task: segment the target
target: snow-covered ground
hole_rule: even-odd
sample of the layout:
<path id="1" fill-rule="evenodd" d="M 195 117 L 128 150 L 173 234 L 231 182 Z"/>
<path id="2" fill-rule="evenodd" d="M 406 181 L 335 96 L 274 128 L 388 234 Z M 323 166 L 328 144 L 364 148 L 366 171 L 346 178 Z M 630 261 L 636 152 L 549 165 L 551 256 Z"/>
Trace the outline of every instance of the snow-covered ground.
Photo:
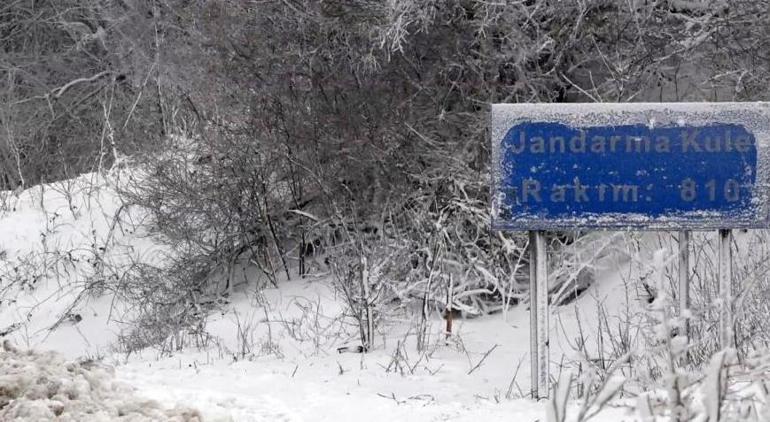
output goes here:
<path id="1" fill-rule="evenodd" d="M 337 295 L 328 276 L 280 281 L 279 287 L 256 291 L 252 282 L 238 286 L 225 307 L 208 318 L 203 347 L 186 347 L 167 356 L 154 349 L 126 355 L 114 346 L 131 310 L 105 290 L 83 291 L 106 276 L 103 267 L 118 268 L 134 260 L 159 260 L 163 252 L 141 228 L 142 211 L 124 207 L 110 186 L 117 182 L 118 173 L 107 176 L 85 175 L 68 182 L 29 189 L 17 195 L 4 193 L 7 209 L 0 218 L 0 334 L 21 349 L 54 350 L 67 359 L 92 358 L 114 367 L 114 380 L 135 387 L 137 397 L 159 401 L 165 410 L 179 406 L 197 409 L 206 421 L 402 421 L 546 420 L 545 403 L 529 400 L 529 312 L 523 305 L 500 314 L 456 321 L 452 337 L 443 338 L 443 321 L 436 315 L 430 325 L 430 346 L 425 354 L 416 352 L 413 318 L 406 312 L 388 317 L 370 354 L 337 353 L 337 347 L 355 344 L 354 332 L 340 316 L 343 300 Z M 577 359 L 573 348 L 576 335 L 582 329 L 592 343 L 600 303 L 610 314 L 628 307 L 639 309 L 641 300 L 624 288 L 624 261 L 600 260 L 597 264 L 597 283 L 574 304 L 556 309 L 551 323 L 552 373 L 557 377 L 562 359 Z M 629 407 L 618 401 L 593 420 L 601 421 L 636 420 Z"/>
<path id="2" fill-rule="evenodd" d="M 238 348 L 236 312 L 242 312 L 241 319 L 266 325 L 262 309 L 251 307 L 244 295 L 230 307 L 233 313 L 212 317 L 208 327 L 212 332 L 221 334 L 219 346 L 205 352 L 186 352 L 158 360 L 152 353 L 132 357 L 117 366 L 119 377 L 138 387 L 142 393 L 162 401 L 194 404 L 210 420 L 265 421 L 276 420 L 297 421 L 400 420 L 413 421 L 538 420 L 545 416 L 545 404 L 521 398 L 528 393 L 528 315 L 525 309 L 517 309 L 509 313 L 505 321 L 501 315 L 458 322 L 455 339 L 445 344 L 440 338 L 440 324 L 435 320 L 434 333 L 438 341 L 434 351 L 421 362 L 410 335 L 403 333 L 406 322 L 392 326 L 373 352 L 367 354 L 347 353 L 337 354 L 334 348 L 346 342 L 325 345 L 318 350 L 307 342 L 299 344 L 284 334 L 273 340 L 278 346 L 261 345 L 272 353 L 242 360 L 217 350 Z M 335 299 L 323 280 L 307 281 L 282 282 L 280 289 L 264 292 L 271 307 L 271 318 L 297 318 L 297 301 L 304 302 L 308 296 L 322 305 Z M 399 341 L 406 341 L 403 373 L 394 368 L 394 349 Z M 633 420 L 626 409 L 614 409 L 605 413 L 608 420 Z M 471 371 L 492 347 L 496 347 L 476 370 Z M 255 330 L 258 342 L 268 341 L 261 330 Z M 274 333 L 280 333 L 282 323 L 273 322 Z"/>
<path id="3" fill-rule="evenodd" d="M 198 422 L 201 418 L 197 410 L 179 407 L 169 408 L 156 401 L 135 395 L 132 387 L 114 377 L 114 369 L 97 361 L 87 360 L 68 362 L 55 352 L 20 351 L 5 341 L 0 349 L 0 421 L 12 420 L 21 422 L 56 421 L 109 421 L 113 420 L 150 421 Z"/>

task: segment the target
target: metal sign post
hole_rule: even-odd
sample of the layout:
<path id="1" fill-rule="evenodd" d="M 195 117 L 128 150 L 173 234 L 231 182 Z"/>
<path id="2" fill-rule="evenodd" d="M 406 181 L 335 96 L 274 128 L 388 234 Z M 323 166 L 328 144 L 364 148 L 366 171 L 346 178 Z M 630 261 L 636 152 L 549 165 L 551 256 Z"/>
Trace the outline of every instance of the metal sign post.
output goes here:
<path id="1" fill-rule="evenodd" d="M 730 229 L 770 227 L 770 121 L 770 103 L 626 103 L 622 104 L 493 104 L 490 113 L 490 131 L 492 158 L 492 229 L 530 232 L 531 355 L 533 398 L 547 398 L 549 393 L 549 320 L 545 235 L 543 230 L 631 229 L 679 231 L 679 309 L 682 316 L 689 307 L 689 230 L 719 230 L 719 336 L 722 347 L 734 345 L 731 273 Z M 685 320 L 684 332 L 689 336 L 689 326 Z"/>
<path id="2" fill-rule="evenodd" d="M 719 314 L 719 323 L 718 327 L 720 344 L 721 348 L 735 346 L 733 331 L 732 289 L 732 255 L 731 251 L 732 231 L 728 229 L 719 229 L 718 258 Z"/>
<path id="3" fill-rule="evenodd" d="M 550 316 L 548 300 L 547 257 L 545 233 L 541 231 L 529 231 L 530 278 L 530 338 L 531 370 L 532 384 L 531 382 L 532 397 L 536 399 L 548 398 L 549 392 L 549 322 Z"/>
<path id="4" fill-rule="evenodd" d="M 690 334 L 689 319 L 683 315 L 689 310 L 690 304 L 690 282 L 689 248 L 691 232 L 687 230 L 681 230 L 678 235 L 678 247 L 679 251 L 678 258 L 679 263 L 678 274 L 679 315 L 682 320 L 684 334 L 689 340 Z"/>

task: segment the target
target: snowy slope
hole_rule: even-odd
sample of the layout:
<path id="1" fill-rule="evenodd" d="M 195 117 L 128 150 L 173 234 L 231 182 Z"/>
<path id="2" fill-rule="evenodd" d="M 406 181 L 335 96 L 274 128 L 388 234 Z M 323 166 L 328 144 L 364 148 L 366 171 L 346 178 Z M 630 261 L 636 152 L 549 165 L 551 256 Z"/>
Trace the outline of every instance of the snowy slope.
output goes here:
<path id="1" fill-rule="evenodd" d="M 0 307 L 0 330 L 12 330 L 15 324 L 24 324 L 6 336 L 17 345 L 30 348 L 46 347 L 54 349 L 68 356 L 102 353 L 114 338 L 111 334 L 104 310 L 103 298 L 86 298 L 82 306 L 71 312 L 86 316 L 77 326 L 66 318 L 69 307 L 88 283 L 96 257 L 95 250 L 103 245 L 105 236 L 118 206 L 113 194 L 105 194 L 106 185 L 94 175 L 85 175 L 66 184 L 36 186 L 19 194 L 5 193 L 7 207 L 0 218 L 0 246 L 4 253 L 4 260 L 0 264 L 3 292 Z M 62 318 L 65 320 L 55 330 L 51 330 Z"/>
<path id="2" fill-rule="evenodd" d="M 238 349 L 237 326 L 234 312 L 239 312 L 242 320 L 248 320 L 249 302 L 244 296 L 242 302 L 234 301 L 230 314 L 211 317 L 208 329 L 220 335 L 220 344 L 205 352 L 190 351 L 162 359 L 150 352 L 118 363 L 118 375 L 150 397 L 169 402 L 192 403 L 210 420 L 262 421 L 280 420 L 293 421 L 408 421 L 543 420 L 545 403 L 537 403 L 520 397 L 528 393 L 528 314 L 525 309 L 516 309 L 509 313 L 507 322 L 498 316 L 462 321 L 457 324 L 457 338 L 445 344 L 441 340 L 429 358 L 419 363 L 412 336 L 403 336 L 403 324 L 391 327 L 374 351 L 365 355 L 349 353 L 337 354 L 332 346 L 346 342 L 332 343 L 316 351 L 313 345 L 279 334 L 281 323 L 274 323 L 274 341 L 281 345 L 267 354 L 235 360 L 230 352 Z M 335 299 L 323 281 L 289 281 L 281 284 L 281 289 L 264 292 L 271 304 L 271 321 L 280 312 L 282 319 L 290 316 L 297 297 L 321 298 L 321 309 L 330 308 L 327 301 Z M 404 374 L 385 369 L 392 364 L 395 344 L 405 339 L 408 344 L 409 364 L 415 367 L 413 374 L 407 369 Z M 603 420 L 634 420 L 628 409 L 616 408 L 602 414 Z M 487 351 L 498 345 L 479 368 L 468 374 Z M 256 328 L 253 337 L 265 341 L 267 334 Z M 434 335 L 439 338 L 441 323 L 434 321 Z M 260 309 L 252 309 L 253 314 L 262 314 Z M 554 350 L 553 357 L 559 356 L 561 352 Z"/>
<path id="3" fill-rule="evenodd" d="M 166 357 L 153 349 L 130 355 L 115 352 L 115 342 L 130 315 L 130 309 L 98 285 L 103 277 L 120 277 L 119 271 L 134 260 L 158 260 L 163 251 L 141 227 L 142 211 L 124 206 L 112 188 L 123 176 L 117 173 L 105 176 L 85 175 L 65 183 L 35 187 L 16 195 L 4 192 L 7 208 L 0 217 L 0 240 L 3 253 L 0 316 L 0 332 L 7 331 L 6 339 L 21 347 L 56 351 L 71 359 L 83 356 L 99 357 L 116 368 L 116 377 L 138 388 L 140 395 L 166 403 L 198 408 L 206 420 L 240 421 L 407 420 L 544 420 L 544 404 L 527 400 L 529 385 L 529 316 L 525 305 L 488 317 L 456 321 L 453 336 L 447 340 L 442 336 L 443 320 L 433 316 L 429 351 L 423 355 L 416 351 L 413 316 L 394 313 L 380 330 L 374 349 L 369 354 L 337 353 L 336 348 L 355 343 L 355 330 L 341 316 L 343 300 L 336 295 L 329 278 L 282 280 L 278 287 L 255 292 L 252 282 L 240 285 L 222 311 L 208 317 L 203 347 L 190 347 Z M 572 345 L 580 326 L 589 342 L 596 342 L 597 303 L 605 304 L 608 313 L 639 305 L 639 297 L 627 297 L 622 272 L 607 259 L 596 263 L 598 283 L 573 304 L 557 309 L 551 323 L 553 373 L 558 374 L 560 362 L 576 358 Z M 624 406 L 601 413 L 602 420 L 633 420 Z M 32 268 L 34 277 L 18 276 Z M 576 307 L 582 323 L 577 324 Z"/>

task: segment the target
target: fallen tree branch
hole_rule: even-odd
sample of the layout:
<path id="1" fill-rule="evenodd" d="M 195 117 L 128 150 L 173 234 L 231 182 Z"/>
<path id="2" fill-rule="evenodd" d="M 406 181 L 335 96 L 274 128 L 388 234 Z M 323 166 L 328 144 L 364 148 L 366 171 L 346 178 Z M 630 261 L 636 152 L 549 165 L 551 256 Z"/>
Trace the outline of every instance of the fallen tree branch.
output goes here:
<path id="1" fill-rule="evenodd" d="M 496 344 L 491 348 L 489 349 L 475 366 L 469 370 L 467 374 L 469 375 L 472 373 L 481 366 L 486 359 L 498 346 L 498 344 Z"/>
<path id="2" fill-rule="evenodd" d="M 73 80 L 62 86 L 58 88 L 53 89 L 52 92 L 55 98 L 59 98 L 69 89 L 73 86 L 80 83 L 92 82 L 101 78 L 111 73 L 110 71 L 104 71 L 99 73 L 88 78 L 80 78 Z"/>

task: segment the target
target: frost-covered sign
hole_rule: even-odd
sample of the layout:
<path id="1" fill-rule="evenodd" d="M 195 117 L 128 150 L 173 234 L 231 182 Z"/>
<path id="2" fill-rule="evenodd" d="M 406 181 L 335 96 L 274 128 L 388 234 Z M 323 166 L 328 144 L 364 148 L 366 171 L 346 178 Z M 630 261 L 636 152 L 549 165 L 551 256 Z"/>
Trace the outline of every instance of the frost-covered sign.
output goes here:
<path id="1" fill-rule="evenodd" d="M 491 134 L 493 157 L 493 227 L 497 229 L 535 230 L 540 229 L 608 228 L 678 229 L 756 228 L 770 226 L 768 191 L 770 179 L 770 109 L 766 103 L 677 103 L 639 104 L 498 104 L 491 107 Z"/>

